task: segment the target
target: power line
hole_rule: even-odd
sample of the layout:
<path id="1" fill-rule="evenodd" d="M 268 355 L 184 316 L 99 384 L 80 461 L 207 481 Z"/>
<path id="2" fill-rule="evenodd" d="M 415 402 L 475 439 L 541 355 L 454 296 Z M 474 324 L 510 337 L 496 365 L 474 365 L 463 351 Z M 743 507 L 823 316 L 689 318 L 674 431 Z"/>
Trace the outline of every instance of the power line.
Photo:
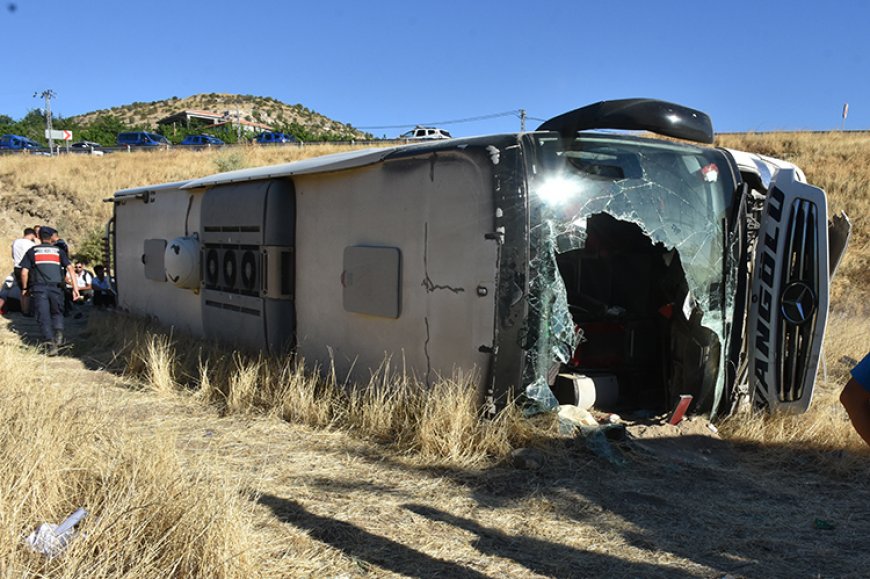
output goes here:
<path id="1" fill-rule="evenodd" d="M 354 127 L 362 130 L 385 129 L 399 129 L 421 125 L 443 125 L 456 124 L 486 120 L 508 116 L 515 116 L 519 117 L 522 109 L 518 109 L 504 112 L 452 120 L 440 121 L 434 121 L 422 123 L 413 123 L 397 125 L 370 126 Z"/>

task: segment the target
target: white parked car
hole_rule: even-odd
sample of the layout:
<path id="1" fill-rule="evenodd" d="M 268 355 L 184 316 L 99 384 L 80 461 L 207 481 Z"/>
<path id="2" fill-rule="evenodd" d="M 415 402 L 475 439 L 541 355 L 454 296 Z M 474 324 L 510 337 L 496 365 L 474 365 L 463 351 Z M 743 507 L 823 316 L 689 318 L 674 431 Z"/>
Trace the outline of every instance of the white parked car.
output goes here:
<path id="1" fill-rule="evenodd" d="M 448 131 L 439 128 L 418 126 L 413 129 L 399 136 L 400 139 L 412 139 L 425 140 L 446 139 L 453 138 Z"/>

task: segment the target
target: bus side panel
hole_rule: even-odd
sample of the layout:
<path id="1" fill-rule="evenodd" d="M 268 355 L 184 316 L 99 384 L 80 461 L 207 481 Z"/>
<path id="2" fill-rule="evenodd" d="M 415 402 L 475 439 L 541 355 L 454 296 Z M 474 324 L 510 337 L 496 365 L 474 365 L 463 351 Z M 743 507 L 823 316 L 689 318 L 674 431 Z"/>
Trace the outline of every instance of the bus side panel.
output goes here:
<path id="1" fill-rule="evenodd" d="M 492 201 L 492 171 L 488 156 L 459 152 L 442 152 L 424 157 L 396 160 L 350 172 L 296 177 L 297 203 L 297 349 L 307 362 L 334 363 L 340 379 L 353 372 L 353 379 L 364 380 L 389 357 L 393 371 L 404 369 L 428 385 L 461 369 L 476 371 L 478 386 L 488 372 L 493 338 L 497 245 L 490 234 L 495 223 Z M 399 249 L 399 303 L 396 317 L 347 311 L 345 297 L 355 280 L 348 279 L 346 256 L 366 247 Z"/>
<path id="2" fill-rule="evenodd" d="M 115 274 L 118 284 L 118 306 L 140 316 L 156 318 L 161 323 L 194 335 L 203 335 L 200 297 L 191 290 L 178 288 L 168 281 L 146 277 L 146 268 L 151 267 L 151 273 L 161 267 L 155 260 L 160 241 L 167 243 L 185 233 L 185 225 L 191 233 L 199 229 L 199 206 L 202 196 L 191 191 L 175 189 L 157 189 L 141 198 L 125 197 L 116 199 L 115 217 L 116 239 L 116 269 Z"/>

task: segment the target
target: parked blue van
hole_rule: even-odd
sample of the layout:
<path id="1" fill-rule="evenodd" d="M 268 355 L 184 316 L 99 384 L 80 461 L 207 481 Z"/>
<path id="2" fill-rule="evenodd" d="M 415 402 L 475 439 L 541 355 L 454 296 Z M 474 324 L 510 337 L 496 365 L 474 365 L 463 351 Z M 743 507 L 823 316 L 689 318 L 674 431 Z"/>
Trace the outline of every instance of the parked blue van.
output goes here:
<path id="1" fill-rule="evenodd" d="M 208 146 L 220 146 L 225 144 L 224 141 L 216 137 L 209 135 L 202 134 L 200 135 L 189 135 L 184 138 L 180 144 L 184 146 L 199 146 L 203 147 Z"/>
<path id="2" fill-rule="evenodd" d="M 143 131 L 136 131 L 134 132 L 123 132 L 118 134 L 116 141 L 119 146 L 136 146 L 145 147 L 170 146 L 169 140 L 164 136 L 154 133 Z"/>
<path id="3" fill-rule="evenodd" d="M 7 134 L 0 136 L 0 149 L 11 150 L 26 150 L 39 149 L 41 146 L 33 140 L 23 136 L 11 134 Z"/>
<path id="4" fill-rule="evenodd" d="M 269 132 L 265 132 L 258 134 L 255 138 L 255 142 L 262 144 L 277 144 L 292 143 L 296 141 L 295 136 L 281 132 Z"/>

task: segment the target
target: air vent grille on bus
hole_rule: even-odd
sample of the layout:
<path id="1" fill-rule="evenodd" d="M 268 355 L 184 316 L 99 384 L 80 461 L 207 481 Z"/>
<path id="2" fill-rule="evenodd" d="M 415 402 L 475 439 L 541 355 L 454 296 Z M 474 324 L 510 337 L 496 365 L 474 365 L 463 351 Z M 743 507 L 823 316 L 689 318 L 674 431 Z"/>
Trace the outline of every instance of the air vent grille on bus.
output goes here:
<path id="1" fill-rule="evenodd" d="M 205 268 L 206 269 L 204 278 L 207 286 L 217 286 L 219 282 L 219 273 L 220 267 L 218 250 L 213 248 L 206 251 Z"/>
<path id="2" fill-rule="evenodd" d="M 240 245 L 229 245 L 211 244 L 204 247 L 205 258 L 204 287 L 208 289 L 259 297 L 261 289 L 261 260 L 259 248 L 254 246 Z"/>
<path id="3" fill-rule="evenodd" d="M 248 250 L 243 253 L 241 261 L 241 284 L 245 290 L 252 291 L 256 288 L 257 276 L 257 255 L 253 250 Z"/>
<path id="4" fill-rule="evenodd" d="M 224 283 L 227 287 L 232 288 L 236 285 L 237 271 L 237 262 L 235 250 L 230 249 L 224 251 L 223 262 L 222 261 L 223 279 Z"/>

